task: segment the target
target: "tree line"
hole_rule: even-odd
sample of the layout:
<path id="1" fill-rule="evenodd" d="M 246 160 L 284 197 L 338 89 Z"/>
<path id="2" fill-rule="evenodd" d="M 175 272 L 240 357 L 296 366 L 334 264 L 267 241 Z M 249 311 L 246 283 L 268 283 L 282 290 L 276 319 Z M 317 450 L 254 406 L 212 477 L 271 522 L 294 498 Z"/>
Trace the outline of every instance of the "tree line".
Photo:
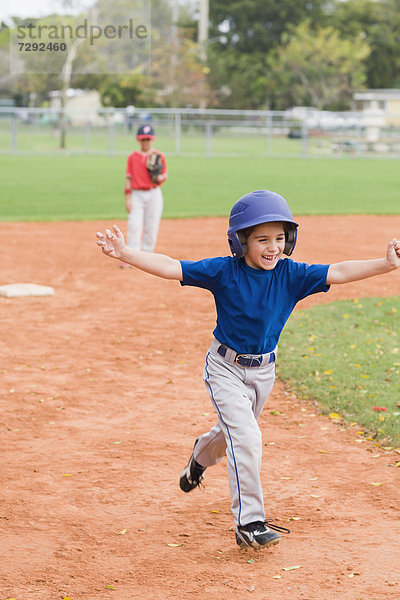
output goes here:
<path id="1" fill-rule="evenodd" d="M 151 69 L 144 72 L 139 63 L 122 73 L 120 66 L 129 54 L 129 40 L 113 45 L 112 57 L 106 54 L 110 46 L 106 40 L 95 48 L 87 43 L 81 45 L 73 62 L 70 86 L 98 90 L 104 106 L 204 107 L 283 110 L 294 105 L 314 106 L 326 110 L 349 110 L 354 90 L 369 88 L 400 88 L 400 0 L 209 0 L 209 33 L 206 47 L 201 50 L 198 43 L 198 1 L 190 0 L 151 0 Z M 28 60 L 22 75 L 12 75 L 6 69 L 11 29 L 21 24 L 21 20 L 15 19 L 11 27 L 2 24 L 0 35 L 0 95 L 14 97 L 18 103 L 26 105 L 28 98 L 39 106 L 48 100 L 49 91 L 61 88 L 59 72 L 47 62 L 49 72 L 35 73 Z M 96 13 L 112 24 L 123 14 L 132 14 L 132 7 L 141 0 L 98 0 L 95 4 Z M 48 22 L 76 22 L 77 16 L 48 15 Z"/>

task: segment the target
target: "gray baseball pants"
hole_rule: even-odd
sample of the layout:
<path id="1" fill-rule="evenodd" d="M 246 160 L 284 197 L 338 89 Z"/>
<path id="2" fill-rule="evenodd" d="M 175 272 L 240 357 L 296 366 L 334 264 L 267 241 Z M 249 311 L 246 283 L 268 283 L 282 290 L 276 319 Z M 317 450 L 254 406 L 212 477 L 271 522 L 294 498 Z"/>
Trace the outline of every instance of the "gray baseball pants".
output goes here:
<path id="1" fill-rule="evenodd" d="M 163 196 L 160 186 L 149 190 L 132 190 L 131 197 L 132 207 L 128 217 L 127 234 L 127 245 L 134 249 L 149 252 L 153 252 L 157 241 L 158 232 L 163 208 Z"/>
<path id="2" fill-rule="evenodd" d="M 207 467 L 217 463 L 226 455 L 230 490 L 232 499 L 231 508 L 236 525 L 240 526 L 256 521 L 265 521 L 265 514 L 260 475 L 262 452 L 262 444 L 261 433 L 257 422 L 275 381 L 275 361 L 260 367 L 243 367 L 236 364 L 233 359 L 235 352 L 231 350 L 224 358 L 216 352 L 220 344 L 215 338 L 207 354 L 203 377 L 218 417 L 218 422 L 211 430 L 200 437 L 194 451 L 194 458 L 201 465 Z"/>

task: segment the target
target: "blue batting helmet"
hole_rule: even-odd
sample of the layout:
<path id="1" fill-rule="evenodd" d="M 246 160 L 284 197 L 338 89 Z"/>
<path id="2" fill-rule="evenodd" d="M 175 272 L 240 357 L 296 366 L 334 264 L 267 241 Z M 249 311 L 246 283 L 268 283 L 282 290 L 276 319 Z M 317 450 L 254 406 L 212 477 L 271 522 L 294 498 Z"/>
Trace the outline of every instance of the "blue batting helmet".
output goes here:
<path id="1" fill-rule="evenodd" d="M 247 251 L 246 240 L 241 230 L 260 224 L 270 222 L 282 222 L 284 226 L 286 242 L 284 249 L 284 253 L 289 256 L 293 252 L 297 239 L 297 230 L 298 224 L 293 220 L 293 216 L 285 199 L 280 195 L 274 192 L 267 190 L 258 190 L 247 194 L 239 199 L 233 206 L 229 218 L 228 240 L 232 254 L 236 258 L 242 257 Z"/>

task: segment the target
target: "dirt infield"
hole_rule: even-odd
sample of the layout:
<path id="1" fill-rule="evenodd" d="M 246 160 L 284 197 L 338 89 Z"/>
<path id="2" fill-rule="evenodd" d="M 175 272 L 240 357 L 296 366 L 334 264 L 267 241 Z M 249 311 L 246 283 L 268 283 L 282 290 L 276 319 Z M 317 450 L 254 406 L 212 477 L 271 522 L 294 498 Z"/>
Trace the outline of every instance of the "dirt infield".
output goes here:
<path id="1" fill-rule="evenodd" d="M 225 462 L 206 471 L 205 488 L 186 495 L 178 487 L 179 474 L 190 454 L 194 438 L 214 424 L 214 415 L 202 378 L 203 361 L 216 319 L 211 295 L 202 289 L 181 288 L 177 282 L 164 281 L 132 269 L 120 270 L 117 262 L 102 255 L 95 243 L 95 231 L 104 229 L 104 223 L 1 224 L 2 253 L 0 285 L 21 281 L 53 286 L 56 295 L 42 298 L 0 299 L 2 341 L 0 351 L 2 464 L 0 474 L 0 600 L 116 599 L 121 600 L 243 600 L 400 600 L 399 490 L 400 468 L 393 467 L 400 455 L 361 440 L 356 428 L 344 427 L 318 415 L 318 407 L 296 399 L 278 381 L 261 418 L 264 447 L 262 477 L 267 515 L 292 530 L 277 547 L 258 552 L 239 550 L 235 543 Z M 295 260 L 324 263 L 349 258 L 374 258 L 382 255 L 389 239 L 400 234 L 400 217 L 303 217 Z M 183 221 L 163 220 L 157 250 L 178 258 L 195 259 L 228 253 L 225 219 L 195 219 Z M 299 308 L 343 298 L 400 294 L 399 272 L 340 287 L 301 302 Z"/>

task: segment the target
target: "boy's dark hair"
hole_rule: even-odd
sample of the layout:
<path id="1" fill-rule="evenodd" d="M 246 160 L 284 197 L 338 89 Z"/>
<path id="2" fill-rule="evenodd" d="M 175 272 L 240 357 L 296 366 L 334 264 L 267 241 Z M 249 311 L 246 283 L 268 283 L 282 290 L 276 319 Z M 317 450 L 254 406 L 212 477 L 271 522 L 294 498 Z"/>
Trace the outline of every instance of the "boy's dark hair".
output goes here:
<path id="1" fill-rule="evenodd" d="M 257 226 L 252 226 L 238 231 L 238 235 L 240 233 L 242 238 L 246 241 L 248 241 L 247 240 L 255 228 Z"/>

